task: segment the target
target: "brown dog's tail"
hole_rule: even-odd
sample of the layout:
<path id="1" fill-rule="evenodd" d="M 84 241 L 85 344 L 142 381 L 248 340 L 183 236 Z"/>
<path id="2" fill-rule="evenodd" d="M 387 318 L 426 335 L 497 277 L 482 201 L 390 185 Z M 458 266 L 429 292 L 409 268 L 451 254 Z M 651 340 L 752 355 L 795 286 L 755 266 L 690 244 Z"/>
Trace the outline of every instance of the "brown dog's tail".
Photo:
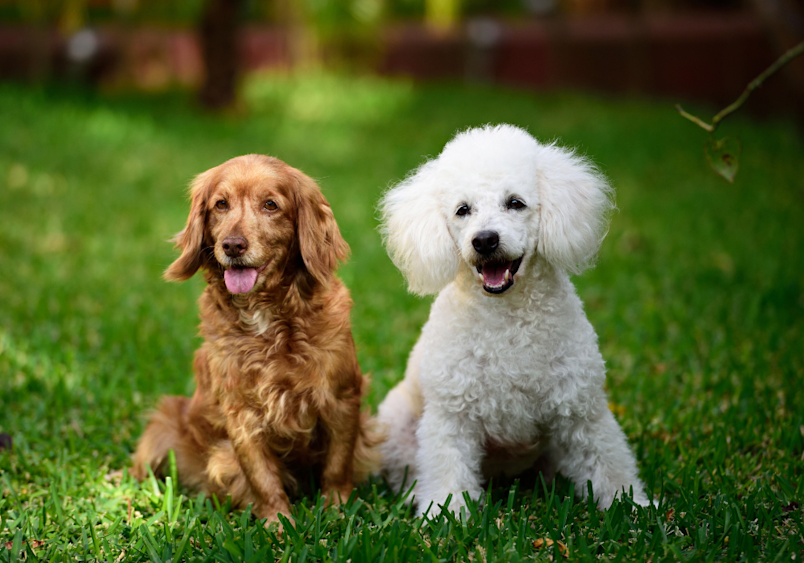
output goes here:
<path id="1" fill-rule="evenodd" d="M 360 428 L 355 445 L 353 467 L 353 483 L 358 484 L 367 479 L 369 475 L 378 472 L 381 466 L 382 456 L 379 446 L 387 438 L 381 430 L 377 419 L 368 411 L 362 411 L 360 418 Z M 369 376 L 364 373 L 361 394 L 365 399 L 370 381 Z"/>
<path id="2" fill-rule="evenodd" d="M 369 412 L 361 412 L 360 427 L 360 431 L 357 437 L 354 451 L 353 474 L 353 480 L 356 485 L 367 479 L 369 475 L 378 471 L 381 465 L 381 454 L 379 446 L 385 439 L 384 435 L 378 430 L 378 425 L 375 417 L 372 417 Z"/>
<path id="3" fill-rule="evenodd" d="M 138 443 L 133 459 L 132 476 L 141 481 L 145 479 L 148 474 L 146 465 L 149 465 L 154 473 L 159 476 L 165 473 L 169 450 L 173 449 L 177 458 L 182 457 L 183 427 L 184 413 L 190 398 L 177 396 L 167 396 L 161 400 Z"/>

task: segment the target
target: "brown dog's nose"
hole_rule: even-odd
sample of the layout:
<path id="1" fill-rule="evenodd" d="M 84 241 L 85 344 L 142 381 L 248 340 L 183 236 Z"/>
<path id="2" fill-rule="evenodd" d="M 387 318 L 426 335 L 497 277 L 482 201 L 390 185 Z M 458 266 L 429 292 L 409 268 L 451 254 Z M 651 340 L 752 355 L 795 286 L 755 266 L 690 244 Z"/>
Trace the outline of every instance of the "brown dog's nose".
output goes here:
<path id="1" fill-rule="evenodd" d="M 221 244 L 226 255 L 230 257 L 237 257 L 243 255 L 248 248 L 248 241 L 243 237 L 226 237 Z"/>

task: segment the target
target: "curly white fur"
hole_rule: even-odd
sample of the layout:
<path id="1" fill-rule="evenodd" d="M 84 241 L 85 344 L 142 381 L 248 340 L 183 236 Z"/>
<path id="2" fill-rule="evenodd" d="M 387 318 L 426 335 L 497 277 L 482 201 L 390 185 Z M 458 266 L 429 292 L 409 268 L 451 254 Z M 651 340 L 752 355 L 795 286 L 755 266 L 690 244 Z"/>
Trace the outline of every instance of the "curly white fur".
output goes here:
<path id="1" fill-rule="evenodd" d="M 386 193 L 380 205 L 385 241 L 391 258 L 407 279 L 411 292 L 438 295 L 419 339 L 410 356 L 404 380 L 391 390 L 379 408 L 379 420 L 387 426 L 388 438 L 383 447 L 384 474 L 396 490 L 414 482 L 419 514 L 443 504 L 451 494 L 450 511 L 464 507 L 463 491 L 475 500 L 481 495 L 484 478 L 501 471 L 510 474 L 532 467 L 539 456 L 575 483 L 575 490 L 584 497 L 590 480 L 599 508 L 608 508 L 616 496 L 631 490 L 636 503 L 649 503 L 626 438 L 608 407 L 604 389 L 605 367 L 594 332 L 567 272 L 579 273 L 593 261 L 605 232 L 607 212 L 612 208 L 611 188 L 586 160 L 556 145 L 542 145 L 523 130 L 506 124 L 473 129 L 458 134 L 435 160 L 431 160 Z M 499 238 L 492 254 L 478 250 L 478 237 L 491 232 Z M 492 259 L 508 271 L 504 283 L 499 275 L 480 273 Z"/>

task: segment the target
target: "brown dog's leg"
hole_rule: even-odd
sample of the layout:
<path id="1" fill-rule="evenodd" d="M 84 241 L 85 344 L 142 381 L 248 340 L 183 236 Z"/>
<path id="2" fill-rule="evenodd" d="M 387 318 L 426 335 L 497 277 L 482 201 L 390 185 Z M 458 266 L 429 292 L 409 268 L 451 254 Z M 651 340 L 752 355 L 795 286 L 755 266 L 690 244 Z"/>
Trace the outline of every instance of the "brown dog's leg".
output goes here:
<path id="1" fill-rule="evenodd" d="M 166 473 L 167 456 L 170 450 L 174 450 L 179 478 L 183 485 L 192 489 L 204 489 L 205 478 L 204 474 L 208 456 L 208 446 L 205 440 L 196 438 L 198 434 L 206 435 L 211 433 L 202 431 L 206 428 L 197 428 L 198 424 L 192 417 L 187 417 L 197 399 L 198 393 L 192 399 L 178 396 L 168 396 L 163 398 L 150 420 L 139 442 L 133 458 L 132 476 L 141 481 L 148 476 L 146 464 L 150 466 L 155 475 L 163 477 Z"/>
<path id="2" fill-rule="evenodd" d="M 160 475 L 163 466 L 171 449 L 177 450 L 183 434 L 182 426 L 184 410 L 189 399 L 185 397 L 173 396 L 163 397 L 156 410 L 152 415 L 144 432 L 139 441 L 133 457 L 133 467 L 131 471 L 132 476 L 141 481 L 147 477 L 148 473 L 145 465 L 149 465 L 156 475 Z"/>
<path id="3" fill-rule="evenodd" d="M 242 468 L 241 464 L 230 441 L 226 438 L 210 448 L 210 455 L 206 471 L 208 482 L 208 494 L 214 494 L 220 499 L 230 496 L 232 500 L 232 506 L 238 508 L 245 508 L 248 504 L 257 505 L 256 498 Z"/>
<path id="4" fill-rule="evenodd" d="M 256 500 L 253 509 L 255 516 L 267 519 L 266 525 L 278 521 L 277 513 L 290 517 L 289 501 L 280 478 L 282 467 L 280 462 L 269 448 L 262 430 L 258 424 L 259 417 L 254 413 L 244 410 L 227 415 L 227 430 L 238 459 Z"/>
<path id="5" fill-rule="evenodd" d="M 329 445 L 323 468 L 321 482 L 322 493 L 328 504 L 339 504 L 347 501 L 353 490 L 353 475 L 354 453 L 360 417 L 359 402 L 348 404 L 346 409 L 333 413 L 329 417 L 325 417 L 325 422 L 329 429 Z"/>

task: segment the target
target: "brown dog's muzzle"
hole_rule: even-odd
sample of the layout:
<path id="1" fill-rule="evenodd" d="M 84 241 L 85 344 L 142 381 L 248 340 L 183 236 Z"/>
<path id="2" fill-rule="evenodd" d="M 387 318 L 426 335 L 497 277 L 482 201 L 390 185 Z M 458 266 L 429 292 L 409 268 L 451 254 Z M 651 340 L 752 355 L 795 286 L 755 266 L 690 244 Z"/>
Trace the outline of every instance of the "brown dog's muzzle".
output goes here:
<path id="1" fill-rule="evenodd" d="M 249 245 L 247 240 L 243 237 L 226 237 L 222 242 L 222 247 L 226 256 L 234 258 L 241 256 L 245 253 Z"/>

